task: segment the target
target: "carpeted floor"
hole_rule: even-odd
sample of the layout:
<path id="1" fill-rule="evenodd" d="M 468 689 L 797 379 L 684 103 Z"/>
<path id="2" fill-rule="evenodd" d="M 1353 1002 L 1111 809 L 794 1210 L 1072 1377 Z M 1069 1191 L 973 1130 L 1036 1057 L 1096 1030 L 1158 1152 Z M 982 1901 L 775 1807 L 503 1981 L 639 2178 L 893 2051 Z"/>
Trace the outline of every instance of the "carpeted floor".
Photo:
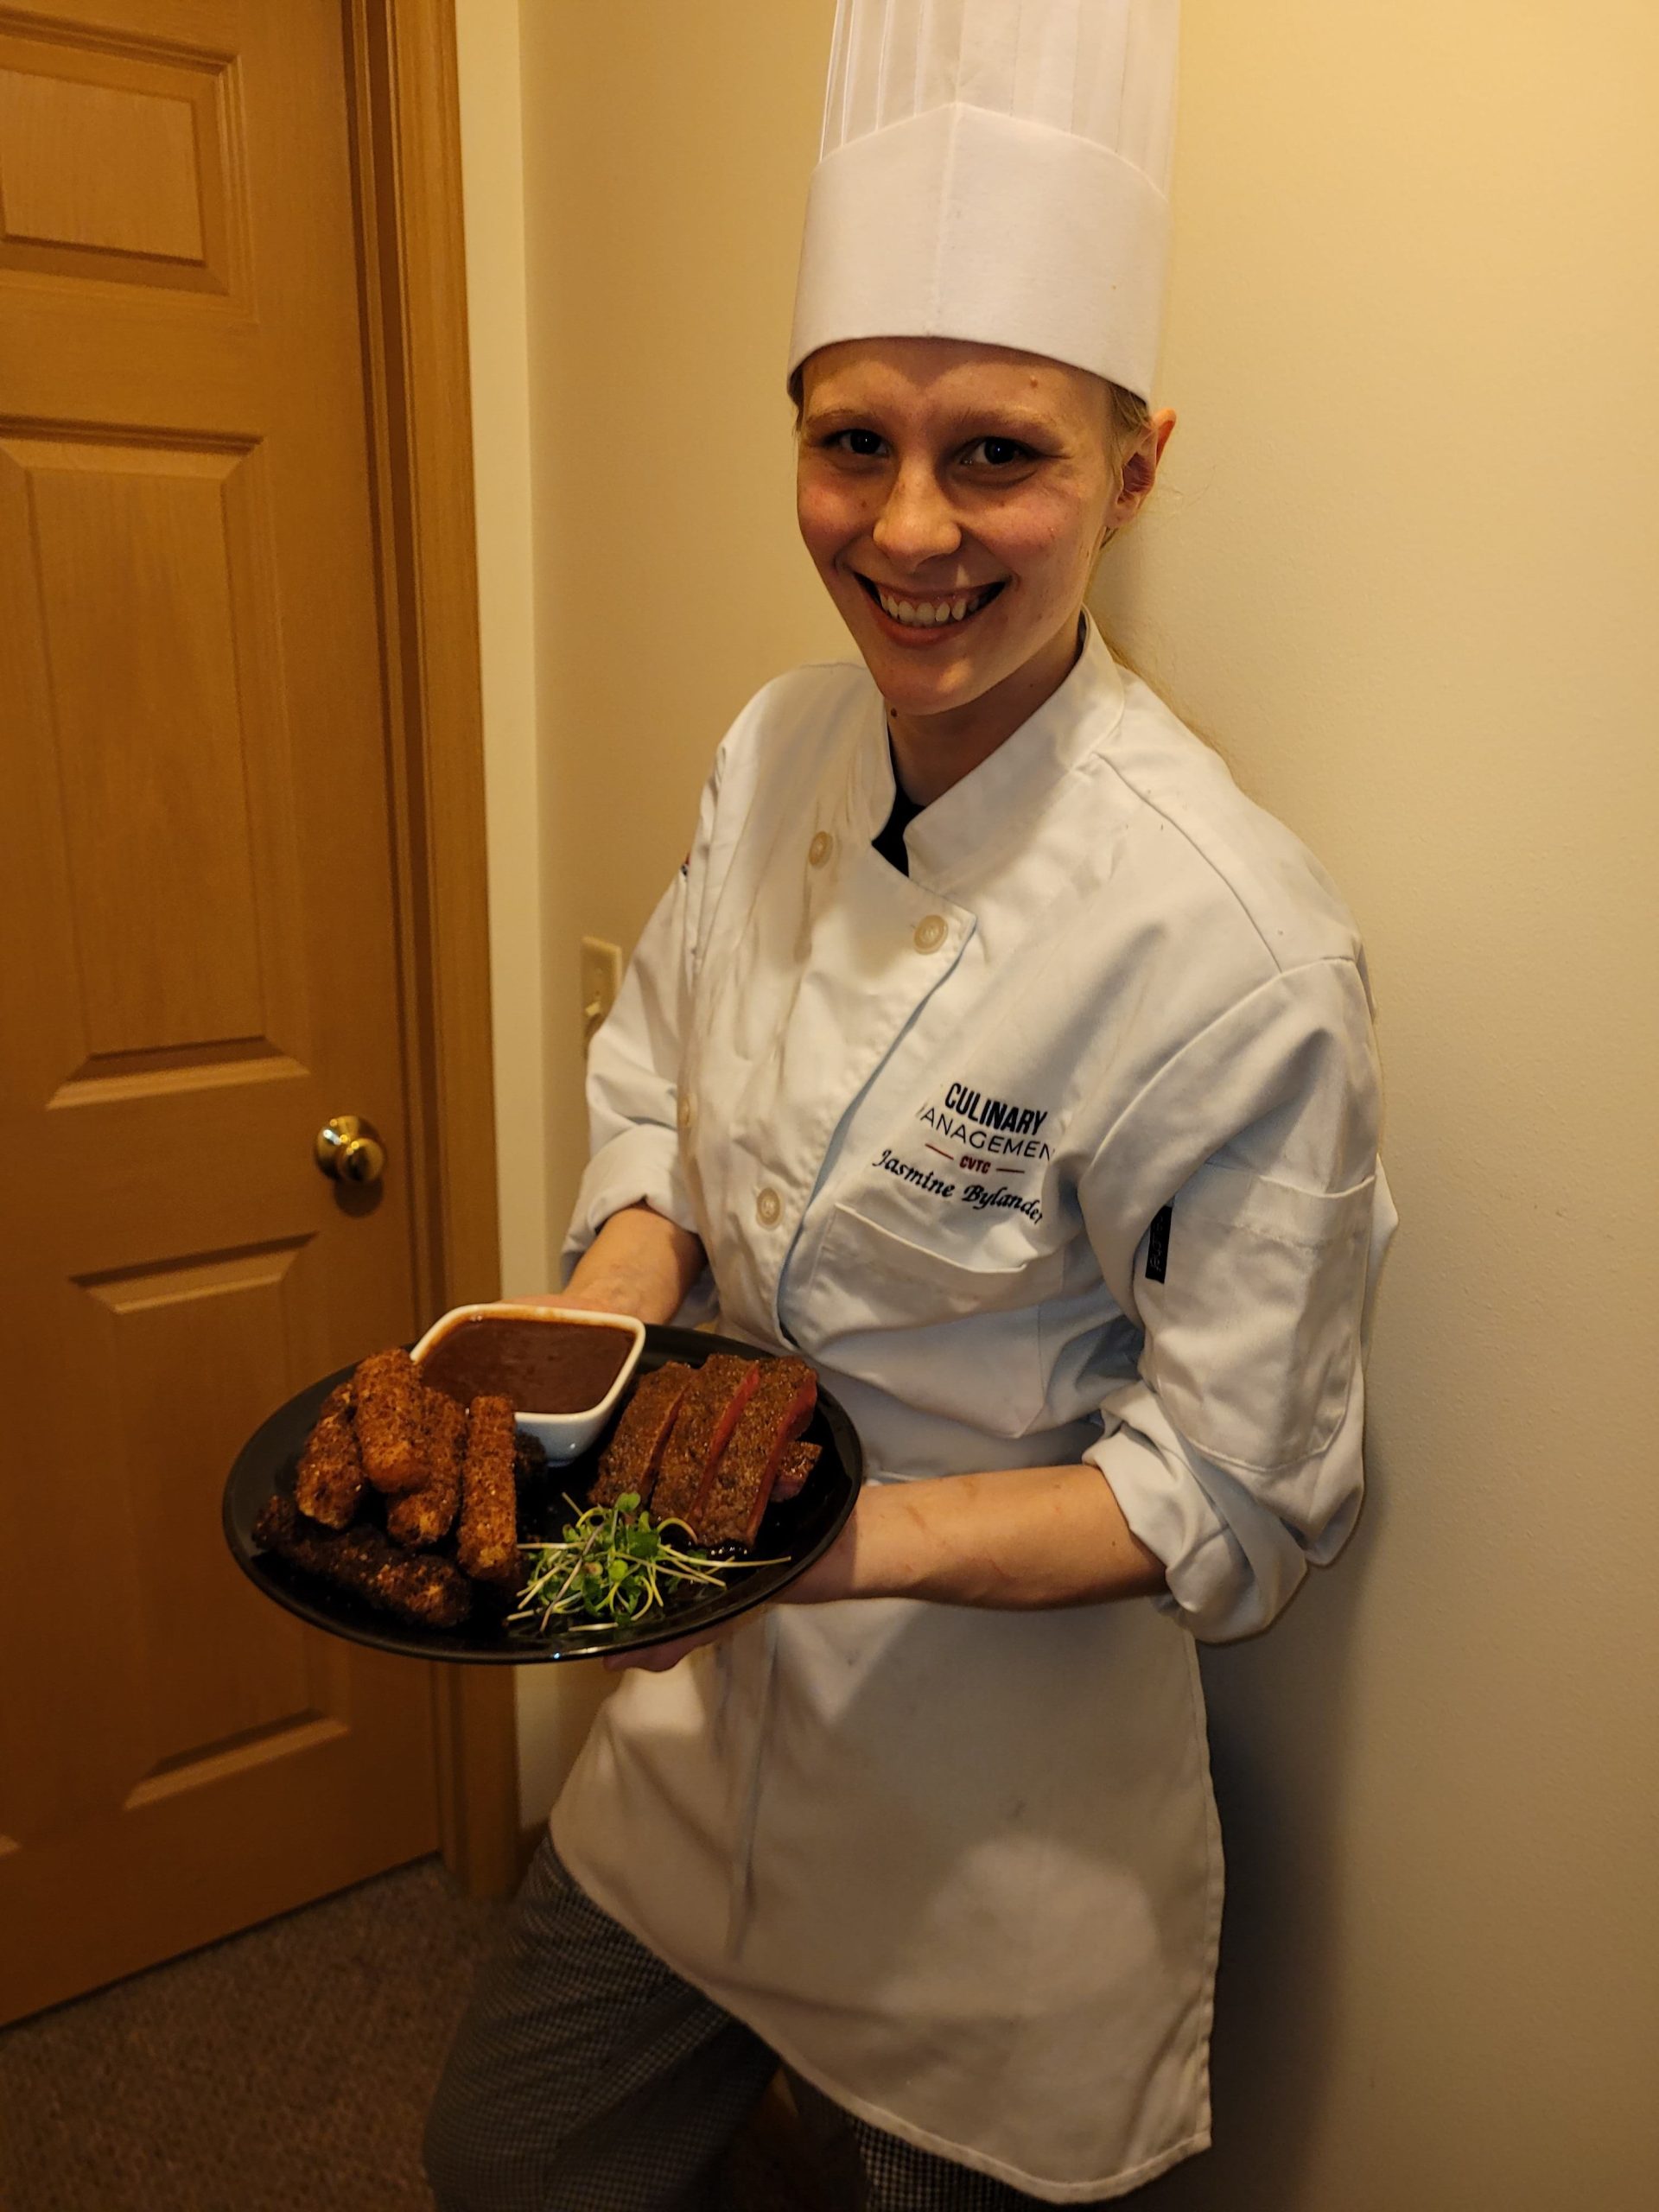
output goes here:
<path id="1" fill-rule="evenodd" d="M 432 2212 L 418 2158 L 424 2111 L 448 2040 L 504 1908 L 461 1897 L 436 1859 L 424 1861 L 0 2032 L 0 2207 L 6 2212 Z M 727 2178 L 733 2212 L 798 2212 L 803 2198 L 769 2151 L 763 2132 L 739 2146 Z"/>

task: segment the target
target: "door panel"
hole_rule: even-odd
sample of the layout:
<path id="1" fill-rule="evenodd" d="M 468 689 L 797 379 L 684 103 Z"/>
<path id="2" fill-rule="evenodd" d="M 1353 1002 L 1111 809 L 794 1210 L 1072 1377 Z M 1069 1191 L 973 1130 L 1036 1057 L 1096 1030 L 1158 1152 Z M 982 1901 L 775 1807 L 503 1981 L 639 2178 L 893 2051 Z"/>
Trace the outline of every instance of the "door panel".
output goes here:
<path id="1" fill-rule="evenodd" d="M 429 1670 L 334 1644 L 271 1608 L 232 1568 L 219 1530 L 219 1491 L 238 1445 L 274 1406 L 314 1376 L 417 1327 L 385 713 L 342 10 L 325 0 L 96 0 L 71 22 L 0 13 L 0 799 L 7 862 L 0 871 L 0 1359 L 8 1404 L 0 1497 L 0 2018 L 26 2011 L 434 1847 L 436 1821 Z M 391 1163 L 378 1192 L 338 1194 L 312 1163 L 314 1133 L 340 1111 L 376 1122 Z"/>
<path id="2" fill-rule="evenodd" d="M 226 293 L 232 289 L 231 225 L 236 116 L 234 57 L 166 50 L 165 20 L 225 11 L 151 10 L 154 35 L 122 46 L 89 24 L 0 29 L 0 149 L 5 163 L 5 212 L 0 267 L 60 276 Z"/>
<path id="3" fill-rule="evenodd" d="M 14 437 L 0 442 L 0 469 L 22 480 L 0 488 L 0 514 L 31 547 L 48 724 L 37 734 L 56 768 L 67 912 L 85 1052 L 70 1081 L 113 1072 L 110 1062 L 165 1052 L 274 1050 L 276 1033 L 302 1046 L 302 982 L 285 919 L 297 904 L 285 804 L 293 774 L 270 685 L 260 678 L 274 657 L 257 629 L 276 603 L 257 454 Z M 120 699 L 120 742 L 109 742 L 111 699 Z M 188 877 L 181 881 L 175 861 L 188 855 Z"/>

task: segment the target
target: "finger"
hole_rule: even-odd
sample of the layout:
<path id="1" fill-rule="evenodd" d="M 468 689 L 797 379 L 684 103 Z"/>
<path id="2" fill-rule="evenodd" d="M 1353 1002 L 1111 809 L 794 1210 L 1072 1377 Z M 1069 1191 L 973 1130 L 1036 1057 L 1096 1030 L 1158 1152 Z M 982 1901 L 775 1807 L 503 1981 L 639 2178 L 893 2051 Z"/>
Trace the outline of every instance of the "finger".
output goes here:
<path id="1" fill-rule="evenodd" d="M 689 1637 L 641 1650 L 608 1654 L 603 1659 L 602 1663 L 607 1671 L 618 1672 L 638 1669 L 651 1671 L 667 1671 L 704 1640 L 699 1637 Z"/>
<path id="2" fill-rule="evenodd" d="M 636 1650 L 625 1650 L 606 1655 L 601 1663 L 610 1672 L 638 1668 L 652 1671 L 666 1671 L 693 1650 L 719 1639 L 729 1631 L 727 1624 L 720 1624 L 694 1634 L 664 1643 Z"/>

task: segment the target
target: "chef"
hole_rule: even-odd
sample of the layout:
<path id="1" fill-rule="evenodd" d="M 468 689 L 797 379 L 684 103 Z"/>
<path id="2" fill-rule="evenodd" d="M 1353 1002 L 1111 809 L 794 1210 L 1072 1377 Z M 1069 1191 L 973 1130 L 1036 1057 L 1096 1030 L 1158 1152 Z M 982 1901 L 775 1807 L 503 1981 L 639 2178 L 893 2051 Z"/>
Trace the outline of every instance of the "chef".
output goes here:
<path id="1" fill-rule="evenodd" d="M 839 2202 L 885 2209 L 1099 2202 L 1130 2192 L 1209 2142 L 1208 2049 L 1223 1881 L 1195 1644 L 1259 1631 L 1344 1541 L 1360 1505 L 1363 1308 L 1394 1217 L 1376 1159 L 1378 1084 L 1363 956 L 1351 918 L 1319 867 L 1106 647 L 1083 605 L 1096 556 L 1150 493 L 1174 418 L 1150 406 L 1165 274 L 1177 0 L 841 0 L 791 356 L 802 534 L 858 654 L 780 677 L 751 702 L 720 747 L 687 862 L 653 915 L 589 1062 L 594 1147 L 567 1247 L 569 1301 L 663 1320 L 715 1315 L 726 1334 L 810 1360 L 857 1424 L 871 1477 L 842 1541 L 781 1601 L 714 1643 L 642 1656 L 601 1712 L 449 2063 L 428 2139 L 440 2207 L 607 2211 L 690 2203 L 780 2060 Z"/>

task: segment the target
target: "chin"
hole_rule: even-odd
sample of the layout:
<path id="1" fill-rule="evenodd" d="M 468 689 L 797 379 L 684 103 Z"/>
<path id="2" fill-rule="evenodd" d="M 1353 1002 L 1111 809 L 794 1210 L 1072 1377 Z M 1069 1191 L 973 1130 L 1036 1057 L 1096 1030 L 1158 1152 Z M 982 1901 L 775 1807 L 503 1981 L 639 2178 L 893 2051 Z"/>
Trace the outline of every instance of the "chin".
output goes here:
<path id="1" fill-rule="evenodd" d="M 989 685 L 976 671 L 976 656 L 960 647 L 950 653 L 935 649 L 920 652 L 910 652 L 855 617 L 856 610 L 843 610 L 843 619 L 861 658 L 890 704 L 916 711 L 964 703 Z"/>

